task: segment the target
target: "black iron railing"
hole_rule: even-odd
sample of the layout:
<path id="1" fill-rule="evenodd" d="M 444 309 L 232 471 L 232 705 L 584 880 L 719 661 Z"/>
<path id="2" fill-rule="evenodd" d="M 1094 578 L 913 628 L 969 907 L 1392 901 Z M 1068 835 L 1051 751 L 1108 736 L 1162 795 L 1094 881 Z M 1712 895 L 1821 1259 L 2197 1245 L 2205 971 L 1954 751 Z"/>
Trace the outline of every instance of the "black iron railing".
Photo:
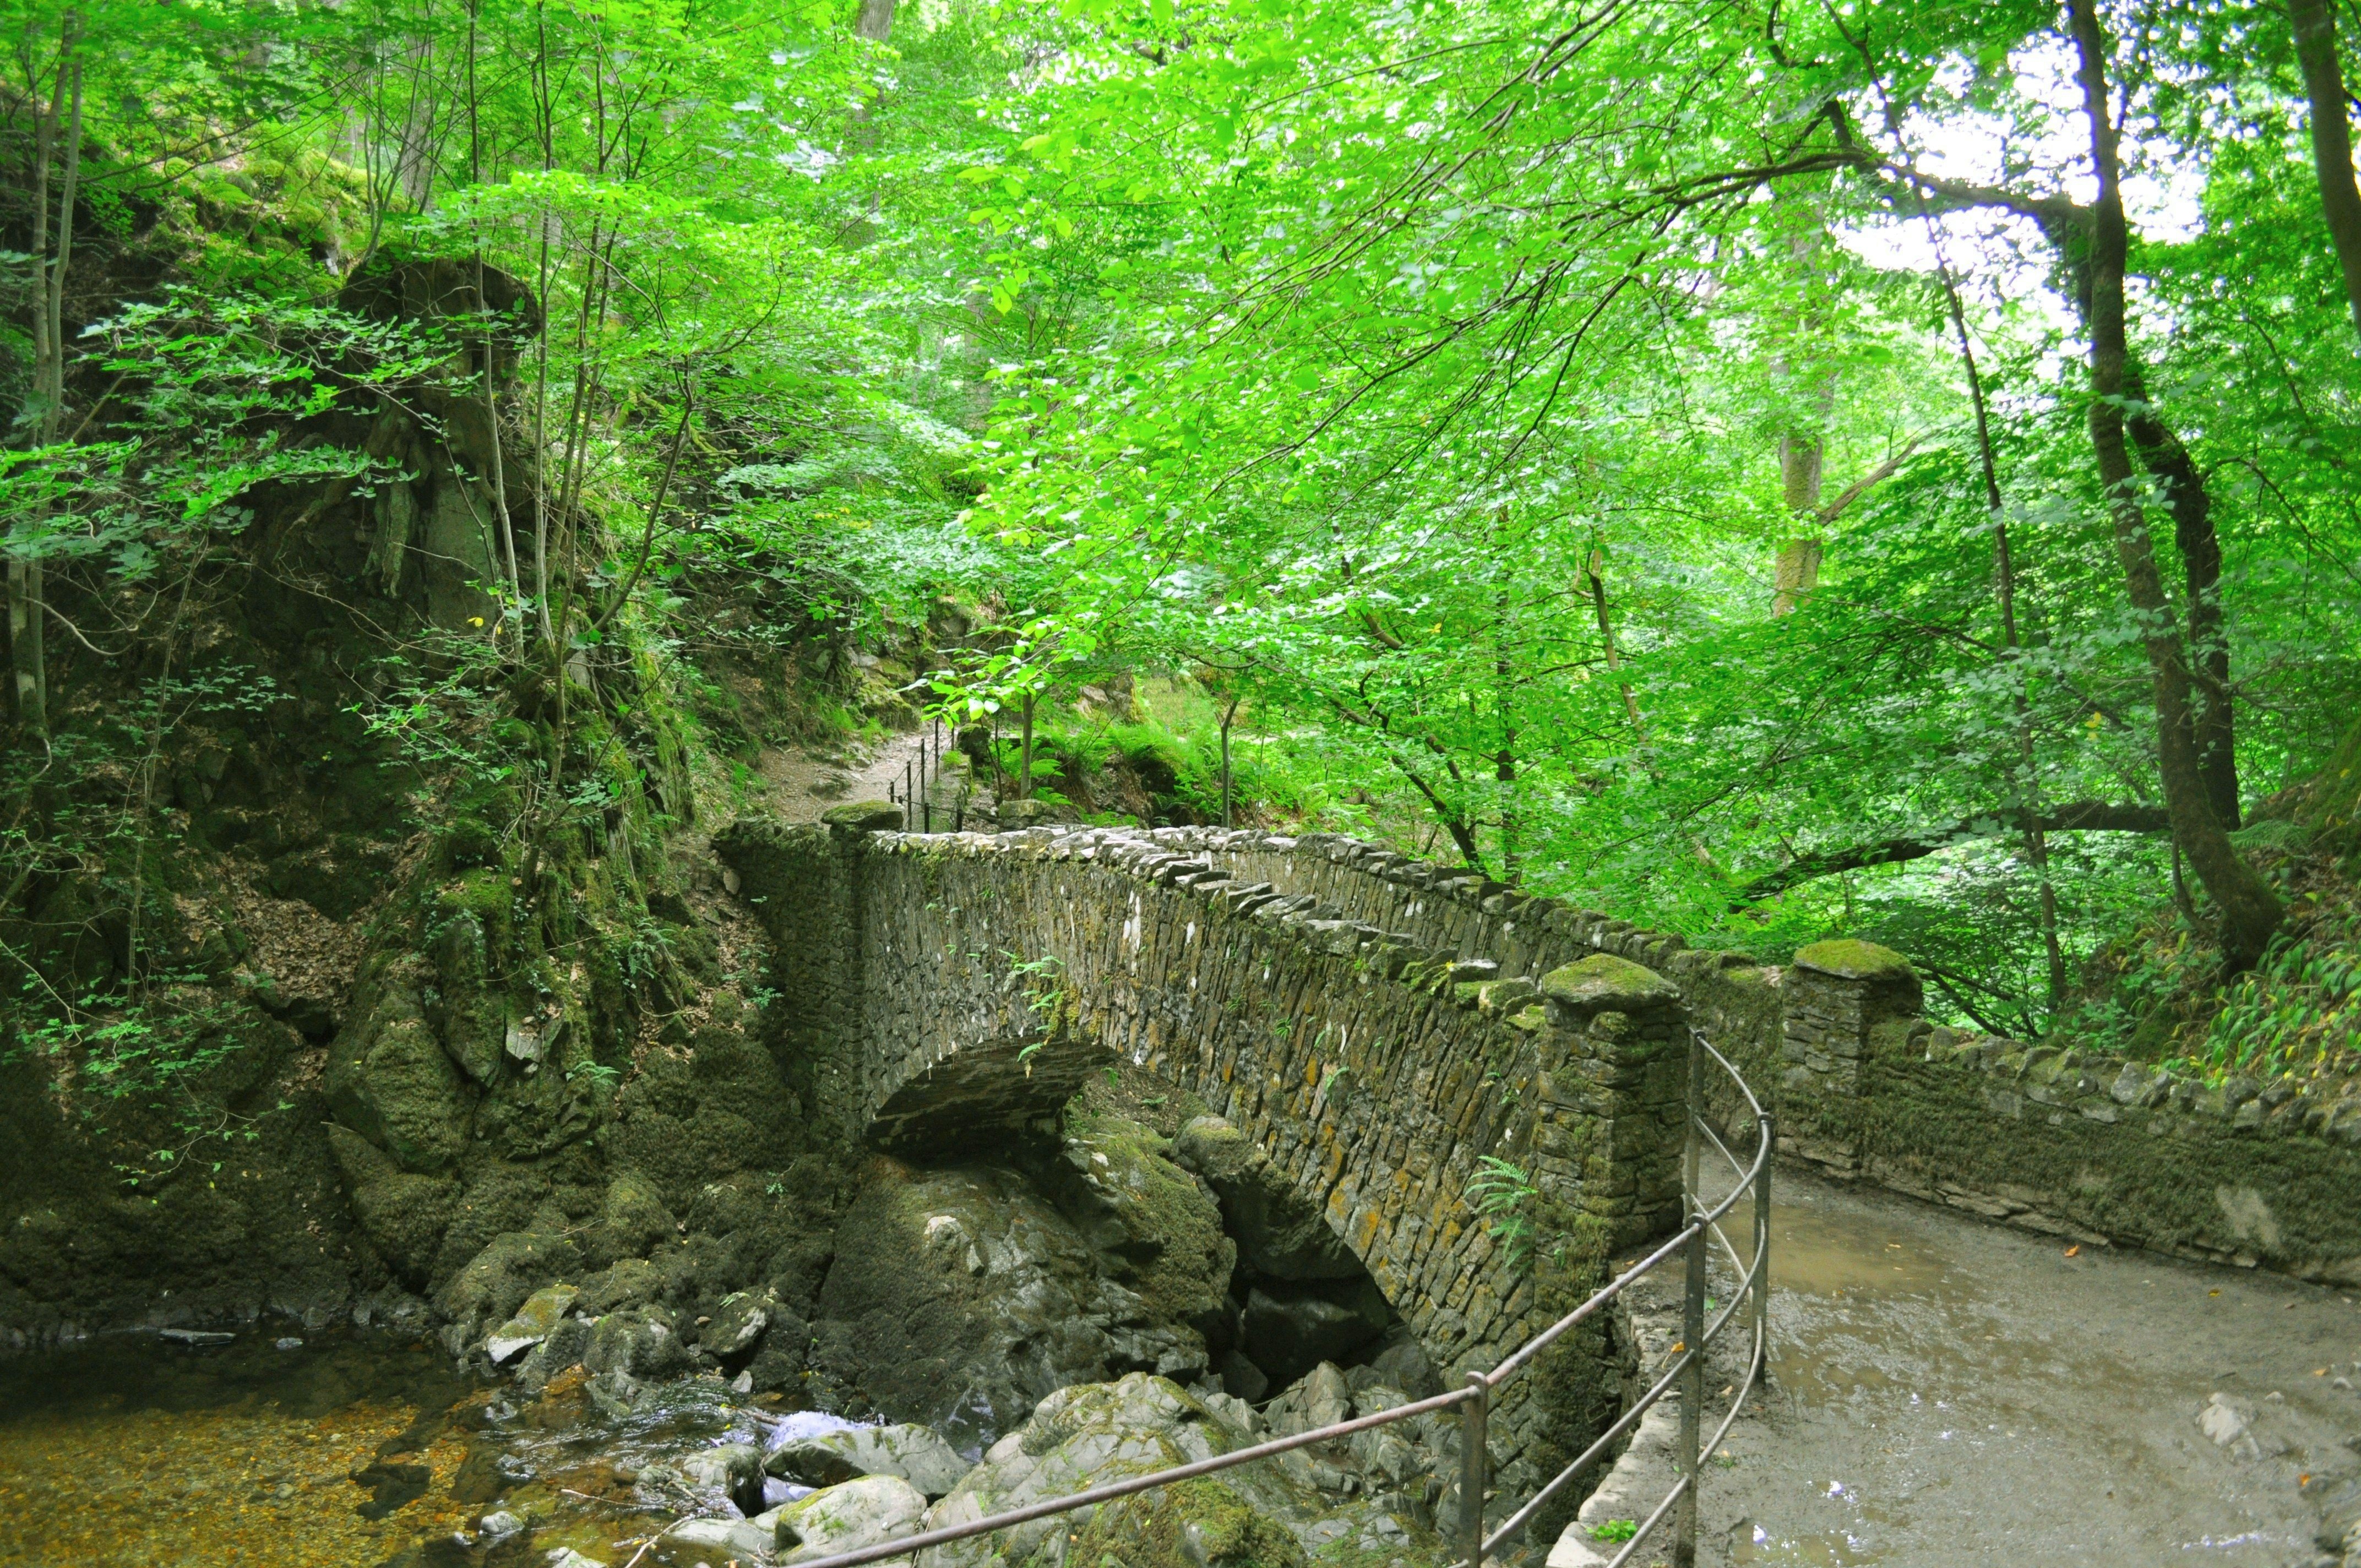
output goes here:
<path id="1" fill-rule="evenodd" d="M 934 786 L 940 775 L 946 740 L 945 725 L 939 719 L 929 719 L 919 732 L 915 751 L 906 758 L 904 777 L 897 789 L 889 780 L 888 800 L 903 807 L 904 831 L 935 833 L 939 815 L 944 826 L 955 831 L 963 825 L 963 808 L 937 806 L 933 799 Z"/>
<path id="2" fill-rule="evenodd" d="M 1462 1415 L 1460 1505 L 1453 1536 L 1458 1568 L 1477 1568 L 1598 1462 L 1667 1394 L 1679 1388 L 1678 1479 L 1609 1565 L 1621 1568 L 1671 1516 L 1675 1568 L 1691 1568 L 1695 1563 L 1701 1455 L 1716 1451 L 1760 1380 L 1766 1364 L 1772 1118 L 1736 1069 L 1697 1029 L 1691 1029 L 1683 1165 L 1685 1226 L 1587 1299 L 1536 1335 L 1488 1372 L 1469 1370 L 1461 1387 L 1378 1412 L 990 1516 L 812 1560 L 800 1568 L 856 1568 L 1118 1499 L 1453 1407 Z M 1612 1425 L 1519 1508 L 1487 1533 L 1484 1501 L 1491 1478 L 1485 1434 L 1494 1393 L 1575 1326 L 1593 1317 L 1640 1279 L 1676 1255 L 1684 1261 L 1683 1334 L 1672 1364 Z M 1709 1442 L 1701 1442 L 1708 1354 L 1743 1307 L 1750 1338 L 1745 1372 L 1731 1390 L 1730 1407 Z M 1714 1131 L 1706 1115 L 1708 1061 L 1728 1076 L 1753 1113 L 1757 1144 L 1750 1161 L 1741 1161 Z M 1741 1277 L 1741 1287 L 1710 1321 L 1706 1318 L 1708 1254 L 1718 1241 Z M 1719 1223 L 1750 1193 L 1752 1199 L 1753 1255 L 1741 1257 Z M 1737 1182 L 1727 1194 L 1708 1204 L 1699 1179 L 1708 1146 L 1725 1158 Z"/>

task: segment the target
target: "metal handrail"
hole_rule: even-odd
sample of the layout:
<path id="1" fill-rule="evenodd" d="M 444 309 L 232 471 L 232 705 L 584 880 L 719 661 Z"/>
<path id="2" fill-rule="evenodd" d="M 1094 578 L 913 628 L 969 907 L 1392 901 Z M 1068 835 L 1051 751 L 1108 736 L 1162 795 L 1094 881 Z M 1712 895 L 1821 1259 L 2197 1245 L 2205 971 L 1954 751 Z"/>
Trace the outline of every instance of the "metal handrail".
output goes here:
<path id="1" fill-rule="evenodd" d="M 1675 1387 L 1683 1384 L 1679 1479 L 1609 1566 L 1620 1568 L 1677 1505 L 1675 1562 L 1694 1563 L 1700 1450 L 1698 1440 L 1706 1354 L 1744 1301 L 1752 1305 L 1752 1344 L 1747 1371 L 1723 1420 L 1701 1452 L 1713 1453 L 1733 1424 L 1766 1365 L 1769 1244 L 1769 1161 L 1773 1144 L 1773 1120 L 1735 1068 L 1692 1026 L 1682 1202 L 1689 1222 L 1669 1239 L 1488 1371 L 1469 1370 L 1464 1387 L 1202 1460 L 995 1514 L 815 1559 L 801 1568 L 855 1568 L 1108 1502 L 1444 1409 L 1458 1408 L 1463 1417 L 1458 1568 L 1482 1568 L 1486 1558 L 1531 1519 Z M 1482 1525 L 1490 1464 L 1485 1439 L 1492 1392 L 1568 1332 L 1676 1252 L 1686 1252 L 1684 1338 L 1673 1365 L 1614 1423 L 1488 1537 Z M 1754 1196 L 1755 1256 L 1741 1267 L 1742 1286 L 1708 1326 L 1703 1316 L 1708 1232 L 1720 1240 L 1736 1266 L 1741 1260 L 1717 1223 L 1750 1189 Z M 1758 1145 L 1751 1167 L 1741 1168 L 1703 1120 L 1705 1064 L 1708 1056 L 1736 1084 L 1757 1121 Z M 1697 1182 L 1702 1134 L 1728 1157 L 1741 1179 L 1719 1201 L 1707 1208 Z"/>

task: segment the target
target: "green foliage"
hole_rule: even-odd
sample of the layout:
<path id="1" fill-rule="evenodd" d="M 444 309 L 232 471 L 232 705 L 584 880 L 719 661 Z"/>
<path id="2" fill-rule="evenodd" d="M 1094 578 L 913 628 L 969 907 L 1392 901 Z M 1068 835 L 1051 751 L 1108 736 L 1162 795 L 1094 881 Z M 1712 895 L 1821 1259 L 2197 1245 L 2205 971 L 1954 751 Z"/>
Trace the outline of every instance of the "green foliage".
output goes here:
<path id="1" fill-rule="evenodd" d="M 1495 1156 L 1479 1157 L 1479 1173 L 1468 1182 L 1466 1190 L 1477 1213 L 1486 1222 L 1488 1234 L 1502 1245 L 1505 1264 L 1513 1270 L 1531 1263 L 1535 1249 L 1536 1227 L 1530 1210 L 1541 1192 L 1524 1168 Z"/>
<path id="2" fill-rule="evenodd" d="M 2334 1055 L 2344 995 L 2310 956 L 2207 998 L 2209 910 L 2161 923 L 2176 872 L 2162 836 L 2022 828 L 2020 814 L 2081 801 L 2155 805 L 2154 688 L 2092 465 L 2074 268 L 2018 215 L 2087 194 L 2046 167 L 2010 168 L 2020 201 L 1900 177 L 1927 146 L 2080 145 L 2049 8 L 1875 5 L 1749 22 L 1664 3 L 1620 7 L 1570 29 L 1556 9 L 1498 0 L 1404 10 L 1357 0 L 901 7 L 881 46 L 839 5 L 181 6 L 79 6 L 90 89 L 79 252 L 192 281 L 132 289 L 80 343 L 61 436 L 0 454 L 6 553 L 53 574 L 61 685 L 83 677 L 67 633 L 187 682 L 196 623 L 234 597 L 269 598 L 281 528 L 334 527 L 403 472 L 362 433 L 388 411 L 455 444 L 481 406 L 505 434 L 511 552 L 484 583 L 488 628 L 375 622 L 338 697 L 420 819 L 454 824 L 441 870 L 532 872 L 549 944 L 597 928 L 619 976 L 654 986 L 674 959 L 625 916 L 698 800 L 757 792 L 760 747 L 937 715 L 999 733 L 976 760 L 1000 787 L 1102 819 L 1216 820 L 1225 723 L 1239 819 L 1353 831 L 1769 960 L 1828 935 L 1885 941 L 1913 957 L 1944 1017 L 2028 1037 L 2067 1025 L 2231 1065 Z M 2148 408 L 2189 446 L 2226 565 L 2219 590 L 2247 804 L 2303 784 L 2336 755 L 2361 679 L 2361 516 L 2352 505 L 2361 378 L 2301 129 L 2307 112 L 2277 16 L 2224 10 L 2163 31 L 2104 16 L 2140 173 L 2195 202 L 2191 222 L 2136 213 L 2134 342 Z M 43 866 L 83 841 L 151 845 L 159 724 L 137 747 L 75 715 L 44 762 L 83 821 L 0 817 Z M 518 284 L 533 304 L 397 321 L 344 307 L 404 269 L 481 269 Z M 64 8 L 26 14 L 17 102 L 56 82 Z M 153 904 L 146 851 L 102 860 L 115 907 Z M 2306 829 L 2349 851 L 2350 784 L 2336 783 Z M 1817 584 L 1776 592 L 1783 544 L 1817 541 Z M 1782 454 L 1817 453 L 1826 485 L 1799 510 Z M 2150 475 L 2165 577 L 2188 572 Z M 1121 676 L 1141 698 L 1075 708 L 1082 687 Z M 36 416 L 12 334 L 0 386 Z M 16 258 L 0 282 L 21 314 L 36 269 Z"/>

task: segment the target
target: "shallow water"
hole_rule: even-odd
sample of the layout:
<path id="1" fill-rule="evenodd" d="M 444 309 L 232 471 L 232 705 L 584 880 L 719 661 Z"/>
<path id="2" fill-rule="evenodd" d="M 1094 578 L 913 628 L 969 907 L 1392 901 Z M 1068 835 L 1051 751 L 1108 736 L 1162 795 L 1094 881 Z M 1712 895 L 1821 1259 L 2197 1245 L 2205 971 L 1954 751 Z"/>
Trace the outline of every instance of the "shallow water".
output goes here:
<path id="1" fill-rule="evenodd" d="M 379 1563 L 426 1529 L 456 1527 L 459 1514 L 434 1497 L 459 1464 L 463 1444 L 439 1431 L 400 1462 L 426 1466 L 432 1479 L 423 1497 L 379 1519 L 356 1512 L 373 1494 L 349 1479 L 423 1420 L 439 1430 L 441 1414 L 472 1391 L 442 1354 L 413 1341 L 360 1334 L 308 1335 L 286 1345 L 269 1331 L 246 1331 L 225 1346 L 186 1347 L 147 1335 L 107 1336 L 70 1350 L 0 1360 L 0 1564 L 232 1564 L 265 1567 Z"/>
<path id="2" fill-rule="evenodd" d="M 1836 1568 L 2035 1568 L 2187 1563 L 2271 1568 L 2315 1562 L 2319 1500 L 2361 1478 L 2361 1397 L 2334 1382 L 2361 1383 L 2361 1310 L 2339 1292 L 2268 1276 L 2203 1267 L 2125 1249 L 2069 1245 L 1888 1195 L 1839 1189 L 1782 1168 L 1773 1188 L 1773 1386 L 1762 1420 L 1743 1422 L 1704 1486 L 1708 1560 Z M 2197 1414 L 2216 1391 L 2255 1402 L 2259 1453 L 2242 1456 L 2218 1447 L 2197 1428 Z"/>
<path id="3" fill-rule="evenodd" d="M 711 1377 L 664 1387 L 630 1412 L 603 1414 L 586 1398 L 578 1373 L 558 1379 L 544 1398 L 525 1403 L 456 1373 L 440 1350 L 412 1339 L 356 1332 L 303 1335 L 299 1344 L 251 1329 L 223 1346 L 186 1347 L 147 1335 L 109 1336 L 70 1350 L 0 1361 L 0 1564 L 70 1568 L 502 1568 L 537 1563 L 560 1545 L 603 1563 L 623 1563 L 672 1514 L 651 1509 L 633 1484 L 642 1467 L 727 1440 L 766 1445 L 848 1424 L 816 1411 L 779 1418 L 747 1409 Z M 482 1539 L 477 1521 L 498 1507 L 531 1520 L 530 1530 L 499 1541 Z M 698 1555 L 657 1542 L 640 1562 L 686 1568 Z"/>

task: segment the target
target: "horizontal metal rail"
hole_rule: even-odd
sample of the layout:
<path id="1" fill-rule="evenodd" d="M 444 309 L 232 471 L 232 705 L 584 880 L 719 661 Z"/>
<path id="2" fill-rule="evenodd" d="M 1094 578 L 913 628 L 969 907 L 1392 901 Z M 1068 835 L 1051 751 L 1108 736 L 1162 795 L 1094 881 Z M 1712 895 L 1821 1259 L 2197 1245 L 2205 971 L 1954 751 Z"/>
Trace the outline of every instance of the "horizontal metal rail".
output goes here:
<path id="1" fill-rule="evenodd" d="M 1453 1534 L 1464 1552 L 1457 1568 L 1481 1568 L 1485 1559 L 1530 1522 L 1680 1383 L 1685 1383 L 1683 1475 L 1609 1566 L 1619 1568 L 1679 1504 L 1687 1539 L 1693 1542 L 1698 1455 L 1693 1444 L 1706 1354 L 1742 1303 L 1752 1301 L 1753 1334 L 1749 1364 L 1727 1414 L 1703 1453 L 1717 1449 L 1759 1381 L 1767 1358 L 1768 1166 L 1773 1143 L 1772 1120 L 1736 1069 L 1694 1027 L 1683 1204 L 1689 1220 L 1677 1233 L 1488 1371 L 1471 1371 L 1464 1387 L 1420 1400 L 1187 1464 L 977 1519 L 814 1559 L 801 1568 L 857 1568 L 1096 1506 L 1432 1413 L 1458 1409 L 1464 1420 L 1460 1519 Z M 1686 1285 L 1697 1321 L 1665 1372 L 1579 1455 L 1488 1535 L 1483 1531 L 1483 1500 L 1490 1465 L 1483 1439 L 1491 1393 L 1576 1325 L 1596 1314 L 1675 1253 L 1688 1253 Z M 1742 1094 L 1757 1123 L 1757 1147 L 1751 1165 L 1741 1165 L 1703 1119 L 1702 1063 L 1709 1057 Z M 1705 1251 L 1701 1244 L 1708 1233 L 1724 1246 L 1741 1278 L 1741 1288 L 1708 1326 L 1693 1306 L 1703 1299 Z M 1705 1207 L 1696 1177 L 1700 1134 L 1728 1159 L 1740 1180 L 1718 1202 Z M 1742 1262 L 1718 1223 L 1750 1190 L 1755 1196 L 1755 1250 L 1752 1262 Z"/>

